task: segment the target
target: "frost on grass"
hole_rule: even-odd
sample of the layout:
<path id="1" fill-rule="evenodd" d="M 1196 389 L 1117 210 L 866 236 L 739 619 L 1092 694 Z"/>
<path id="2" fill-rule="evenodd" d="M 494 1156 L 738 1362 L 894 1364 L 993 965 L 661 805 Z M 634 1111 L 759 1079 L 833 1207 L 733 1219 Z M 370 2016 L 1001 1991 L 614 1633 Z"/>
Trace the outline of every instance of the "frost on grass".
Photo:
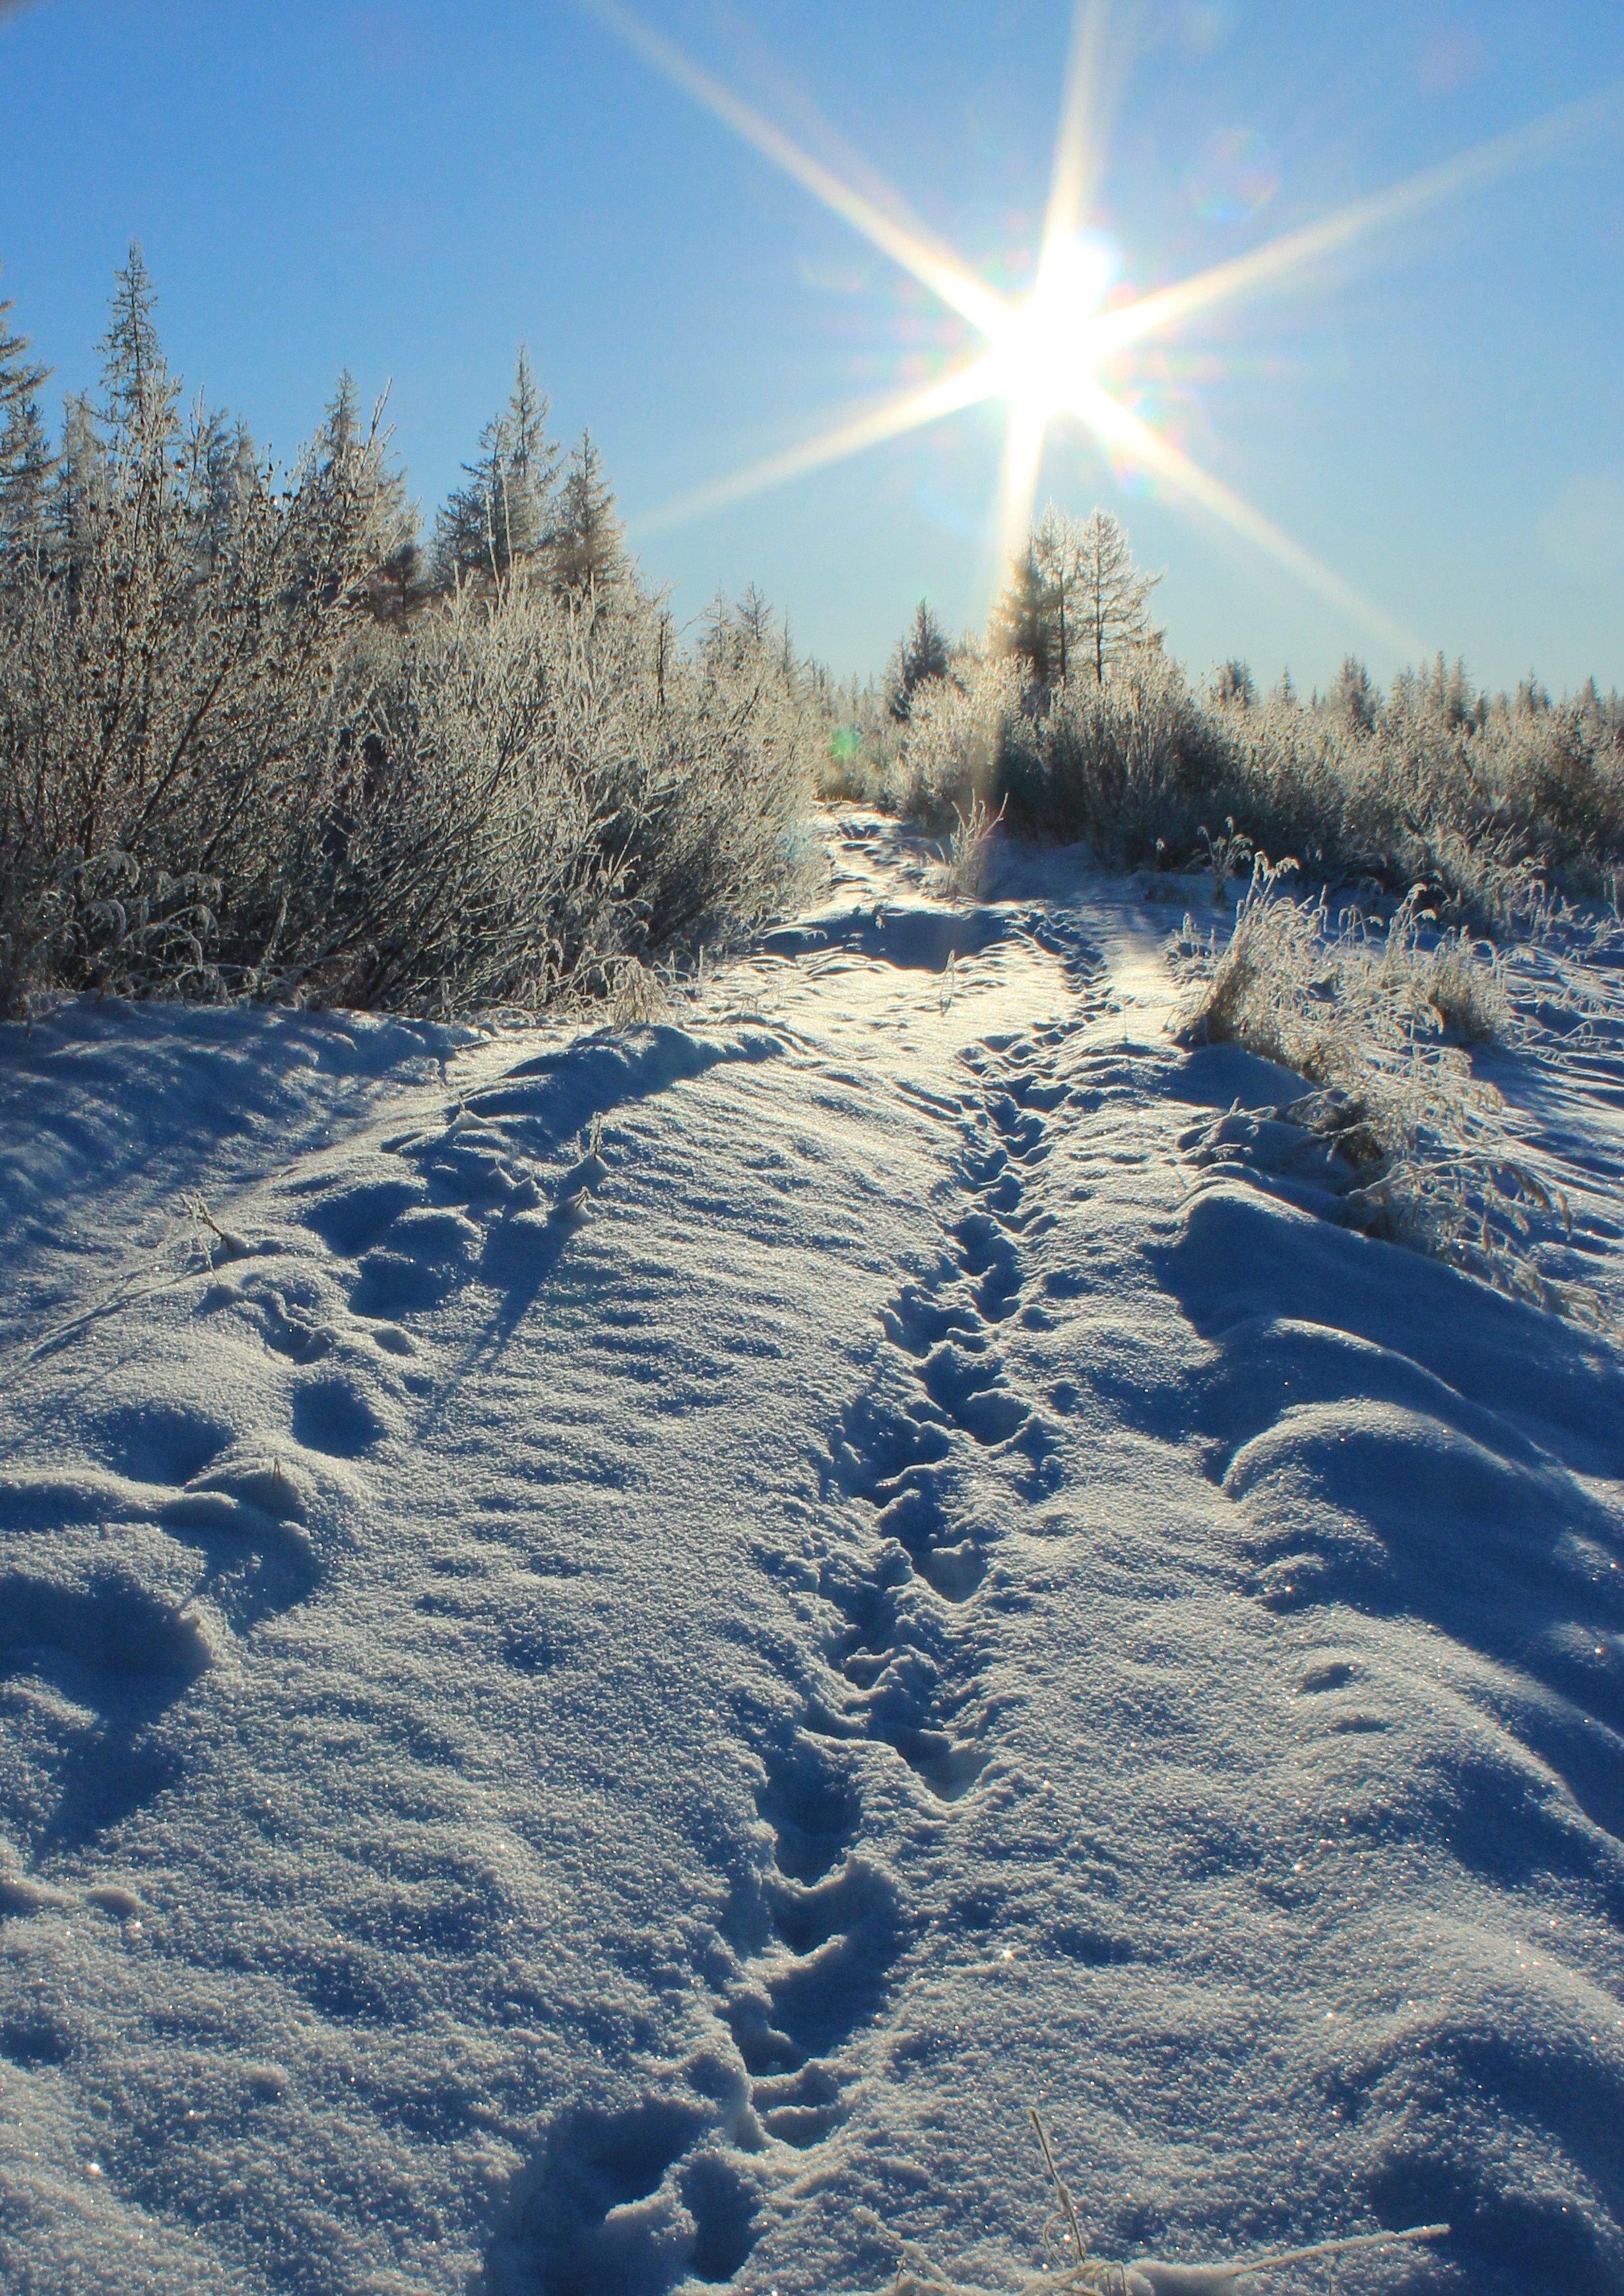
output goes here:
<path id="1" fill-rule="evenodd" d="M 1341 1217 L 1366 1232 L 1423 1250 L 1532 1302 L 1593 1321 L 1603 1314 L 1594 1292 L 1553 1276 L 1543 1264 L 1543 1243 L 1571 1224 L 1564 1197 L 1536 1170 L 1497 1091 L 1473 1075 L 1466 1045 L 1514 1037 L 1518 1029 L 1502 957 L 1458 926 L 1429 939 L 1418 890 L 1399 904 L 1384 929 L 1354 907 L 1332 919 L 1324 894 L 1316 904 L 1292 898 L 1282 887 L 1296 863 L 1258 855 L 1226 943 L 1200 932 L 1187 915 L 1174 951 L 1188 992 L 1173 1029 L 1183 1044 L 1232 1044 L 1295 1072 L 1320 1089 L 1282 1111 L 1287 1121 L 1321 1137 L 1358 1180 L 1341 1192 Z"/>
<path id="2" fill-rule="evenodd" d="M 993 811 L 980 796 L 972 793 L 967 808 L 954 808 L 954 826 L 937 877 L 938 889 L 951 900 L 974 901 L 981 893 L 1005 808 L 1004 805 Z"/>

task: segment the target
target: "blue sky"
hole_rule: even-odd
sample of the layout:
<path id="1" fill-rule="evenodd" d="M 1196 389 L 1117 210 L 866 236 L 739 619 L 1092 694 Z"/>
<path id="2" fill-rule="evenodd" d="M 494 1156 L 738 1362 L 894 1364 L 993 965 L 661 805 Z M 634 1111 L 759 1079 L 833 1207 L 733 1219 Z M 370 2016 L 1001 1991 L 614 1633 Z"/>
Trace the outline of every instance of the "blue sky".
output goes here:
<path id="1" fill-rule="evenodd" d="M 92 380 L 112 272 L 131 236 L 144 242 L 171 362 L 285 455 L 309 431 L 341 365 L 371 394 L 385 385 L 412 488 L 431 514 L 507 386 L 516 342 L 527 339 L 562 436 L 593 426 L 645 568 L 685 615 L 755 579 L 790 613 L 798 639 L 841 670 L 878 668 L 921 594 L 955 627 L 981 620 L 997 571 L 1003 408 L 988 404 L 782 488 L 673 525 L 661 507 L 968 355 L 970 325 L 576 5 L 338 1 L 248 10 L 181 0 L 43 0 L 0 14 L 0 283 L 61 389 Z M 1387 676 L 1413 644 L 1444 650 L 1497 686 L 1536 666 L 1553 687 L 1624 678 L 1624 110 L 1548 158 L 1317 263 L 1289 290 L 1208 313 L 1137 357 L 1128 383 L 1138 415 L 1386 613 L 1374 629 L 1069 422 L 1050 432 L 1038 498 L 1117 510 L 1152 569 L 1172 647 L 1197 668 L 1229 653 L 1323 685 L 1350 646 Z M 1121 0 L 1111 20 L 1120 71 L 1093 217 L 1128 293 L 1174 282 L 1624 78 L 1624 10 L 1571 1 L 1382 0 Z M 645 20 L 823 160 L 882 176 L 970 268 L 1009 294 L 1029 283 L 1043 223 L 1071 18 L 1062 0 L 887 7 L 843 0 L 649 0 Z"/>

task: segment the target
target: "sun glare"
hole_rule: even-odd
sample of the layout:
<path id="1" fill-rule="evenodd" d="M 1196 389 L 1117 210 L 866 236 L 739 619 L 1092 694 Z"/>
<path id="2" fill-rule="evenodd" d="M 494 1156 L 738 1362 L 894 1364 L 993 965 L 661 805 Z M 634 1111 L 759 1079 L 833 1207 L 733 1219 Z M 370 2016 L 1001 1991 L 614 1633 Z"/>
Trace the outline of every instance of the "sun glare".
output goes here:
<path id="1" fill-rule="evenodd" d="M 1078 0 L 1040 261 L 1030 296 L 1013 304 L 974 275 L 865 168 L 868 190 L 851 185 L 615 0 L 583 0 L 583 4 L 622 41 L 971 324 L 986 340 L 986 351 L 942 379 L 846 417 L 799 445 L 699 488 L 638 522 L 644 531 L 659 530 L 775 487 L 984 401 L 1003 401 L 1007 417 L 997 530 L 1005 553 L 1019 548 L 1028 529 L 1044 446 L 1057 422 L 1080 426 L 1115 467 L 1131 467 L 1225 527 L 1403 652 L 1417 644 L 1382 610 L 1134 413 L 1122 398 L 1124 367 L 1137 344 L 1169 337 L 1198 314 L 1313 276 L 1329 255 L 1521 169 L 1541 164 L 1617 119 L 1624 105 L 1621 82 L 1376 195 L 1175 284 L 1103 308 L 1119 267 L 1111 242 L 1086 226 L 1089 199 L 1102 166 L 1103 142 L 1095 117 L 1102 83 L 1121 77 L 1122 57 L 1109 72 L 1105 0 Z M 1118 387 L 1108 390 L 1096 370 L 1111 356 Z"/>
<path id="2" fill-rule="evenodd" d="M 1098 308 L 1111 282 L 1114 266 L 1105 244 L 1092 240 L 1062 243 L 1046 257 L 1031 296 L 1000 322 L 993 338 L 997 390 L 1024 421 L 1050 421 L 1070 410 L 1080 383 L 1090 375 L 1101 348 L 1094 326 Z"/>

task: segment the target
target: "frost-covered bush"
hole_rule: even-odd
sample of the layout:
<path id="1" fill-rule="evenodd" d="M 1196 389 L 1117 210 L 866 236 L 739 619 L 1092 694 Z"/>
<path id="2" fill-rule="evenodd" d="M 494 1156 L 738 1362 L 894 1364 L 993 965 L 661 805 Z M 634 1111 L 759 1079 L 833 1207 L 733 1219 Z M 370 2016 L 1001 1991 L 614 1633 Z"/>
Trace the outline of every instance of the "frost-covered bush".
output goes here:
<path id="1" fill-rule="evenodd" d="M 1011 733 L 1008 775 L 1013 798 L 1065 839 L 1085 838 L 1111 862 L 1136 861 L 1154 855 L 1158 840 L 1183 852 L 1199 834 L 1202 784 L 1210 782 L 1210 735 L 1174 660 L 1159 649 L 1142 645 L 1097 677 L 1089 670 L 1069 679 L 1049 697 L 1047 709 L 1035 712 Z"/>
<path id="2" fill-rule="evenodd" d="M 795 831 L 808 802 L 810 778 L 799 701 L 778 648 L 734 629 L 693 661 L 676 655 L 660 609 L 624 582 L 607 598 L 570 596 L 516 577 L 490 596 L 461 590 L 398 637 L 364 649 L 350 667 L 342 769 L 299 816 L 299 855 L 284 873 L 297 905 L 278 931 L 280 962 L 263 990 L 363 1006 L 536 1003 L 612 977 L 616 960 L 721 930 L 757 914 L 788 889 L 800 863 Z"/>
<path id="3" fill-rule="evenodd" d="M 435 1011 L 606 986 L 631 958 L 755 918 L 805 869 L 805 821 L 822 723 L 818 693 L 758 596 L 717 613 L 699 649 L 685 655 L 626 554 L 589 439 L 549 496 L 534 472 L 552 469 L 523 363 L 523 402 L 457 496 L 458 534 L 501 521 L 503 549 L 465 578 L 454 551 L 439 593 L 421 578 L 411 512 L 378 419 L 364 425 L 345 382 L 311 447 L 280 486 L 242 431 L 201 406 L 185 420 L 152 325 L 151 283 L 133 250 L 107 340 L 102 407 L 71 402 L 59 452 L 47 444 L 19 339 L 0 331 L 0 1013 L 55 989 L 269 997 Z M 521 520 L 513 512 L 519 458 L 529 474 Z"/>
<path id="4" fill-rule="evenodd" d="M 1021 719 L 1023 701 L 1021 667 L 1015 660 L 981 659 L 964 661 L 953 676 L 931 680 L 916 688 L 886 794 L 899 810 L 934 829 L 946 829 L 956 815 L 967 815 L 975 802 L 1002 797 L 1006 789 L 1011 741 Z"/>
<path id="5" fill-rule="evenodd" d="M 1004 725 L 1002 793 L 1029 826 L 1087 840 L 1112 864 L 1187 863 L 1198 857 L 1203 830 L 1229 819 L 1259 847 L 1297 854 L 1316 873 L 1352 881 L 1368 877 L 1398 892 L 1421 882 L 1440 906 L 1484 920 L 1500 919 L 1523 904 L 1536 878 L 1559 873 L 1581 888 L 1596 888 L 1624 855 L 1624 739 L 1620 713 L 1589 693 L 1574 702 L 1540 707 L 1503 697 L 1452 723 L 1443 676 L 1401 677 L 1363 729 L 1333 708 L 1281 693 L 1261 701 L 1194 693 L 1177 663 L 1157 649 L 1141 649 L 1105 672 L 1025 693 L 1022 709 Z"/>
<path id="6" fill-rule="evenodd" d="M 37 406 L 12 368 L 11 410 L 0 451 L 0 1009 L 53 982 L 127 991 L 164 982 L 196 994 L 213 985 L 219 900 L 233 874 L 253 873 L 283 835 L 287 808 L 332 742 L 333 676 L 384 550 L 390 501 L 380 430 L 360 425 L 347 385 L 282 491 L 241 432 L 199 404 L 185 421 L 151 322 L 151 291 L 135 252 L 115 301 L 99 416 L 83 399 L 70 403 L 60 454 L 47 451 Z"/>

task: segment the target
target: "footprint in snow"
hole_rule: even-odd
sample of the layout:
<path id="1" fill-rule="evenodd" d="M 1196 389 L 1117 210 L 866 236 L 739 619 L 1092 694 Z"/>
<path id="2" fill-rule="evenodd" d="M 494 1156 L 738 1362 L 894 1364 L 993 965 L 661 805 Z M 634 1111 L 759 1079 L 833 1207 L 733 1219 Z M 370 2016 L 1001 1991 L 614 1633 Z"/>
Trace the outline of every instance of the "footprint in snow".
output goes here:
<path id="1" fill-rule="evenodd" d="M 554 2119 L 535 2161 L 516 2178 L 503 2219 L 487 2251 L 479 2286 L 482 2296 L 662 2296 L 689 2278 L 719 2285 L 734 2278 L 754 2246 L 759 2188 L 735 2159 L 715 2149 L 716 2109 L 698 2096 L 649 2097 L 619 2109 L 577 2105 Z"/>

